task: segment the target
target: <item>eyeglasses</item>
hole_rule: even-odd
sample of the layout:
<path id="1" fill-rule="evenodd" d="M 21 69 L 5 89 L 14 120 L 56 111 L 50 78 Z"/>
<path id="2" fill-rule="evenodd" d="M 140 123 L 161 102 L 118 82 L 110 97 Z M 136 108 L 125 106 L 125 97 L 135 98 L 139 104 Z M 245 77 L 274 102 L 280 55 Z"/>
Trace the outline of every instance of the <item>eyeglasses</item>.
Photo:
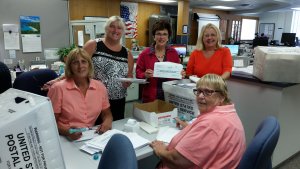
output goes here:
<path id="1" fill-rule="evenodd" d="M 158 33 L 156 33 L 155 36 L 163 37 L 167 37 L 168 35 L 168 33 L 162 33 L 164 34 Z"/>
<path id="2" fill-rule="evenodd" d="M 197 96 L 199 96 L 202 92 L 204 96 L 210 96 L 214 93 L 217 92 L 221 92 L 217 90 L 203 89 L 197 88 L 199 89 L 193 89 L 193 93 Z"/>

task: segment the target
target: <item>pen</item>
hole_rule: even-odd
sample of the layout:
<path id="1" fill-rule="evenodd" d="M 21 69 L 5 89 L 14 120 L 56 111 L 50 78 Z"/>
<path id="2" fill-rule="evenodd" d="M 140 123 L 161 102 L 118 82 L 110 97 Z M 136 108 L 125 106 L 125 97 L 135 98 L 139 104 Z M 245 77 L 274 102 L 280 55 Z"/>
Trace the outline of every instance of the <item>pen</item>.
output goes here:
<path id="1" fill-rule="evenodd" d="M 90 130 L 90 128 L 70 128 L 69 131 L 70 135 L 71 134 L 78 132 L 82 132 Z"/>
<path id="2" fill-rule="evenodd" d="M 69 129 L 69 133 L 72 134 L 78 132 L 82 132 L 90 130 L 98 130 L 96 129 L 100 126 L 98 125 L 96 126 L 90 127 L 76 128 L 71 128 Z"/>
<path id="3" fill-rule="evenodd" d="M 179 115 L 177 118 L 181 120 L 182 121 L 187 121 L 187 119 L 185 115 Z M 173 122 L 176 123 L 176 118 L 175 120 L 176 116 L 174 119 L 173 117 Z"/>
<path id="4" fill-rule="evenodd" d="M 185 115 L 179 115 L 178 118 L 182 121 L 187 121 L 187 119 Z"/>

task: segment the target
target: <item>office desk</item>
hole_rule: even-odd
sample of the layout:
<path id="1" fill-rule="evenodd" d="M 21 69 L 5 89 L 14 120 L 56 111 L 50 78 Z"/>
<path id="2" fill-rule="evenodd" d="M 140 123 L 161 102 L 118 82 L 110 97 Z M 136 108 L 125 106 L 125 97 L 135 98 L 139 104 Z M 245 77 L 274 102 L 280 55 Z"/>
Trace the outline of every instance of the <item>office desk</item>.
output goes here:
<path id="1" fill-rule="evenodd" d="M 270 115 L 275 116 L 278 120 L 280 124 L 280 136 L 272 158 L 272 163 L 274 167 L 281 163 L 300 151 L 300 130 L 299 132 L 300 125 L 299 121 L 300 117 L 299 109 L 300 111 L 300 84 L 286 83 L 278 83 L 262 82 L 251 75 L 244 74 L 233 72 L 231 78 L 227 82 L 230 97 L 234 104 L 245 129 L 247 143 L 249 143 L 253 136 L 260 122 L 266 117 Z"/>
<path id="2" fill-rule="evenodd" d="M 66 167 L 66 169 L 97 169 L 99 162 L 100 159 L 96 160 L 93 159 L 93 156 L 86 153 L 80 150 L 80 146 L 84 144 L 84 142 L 76 142 L 68 140 L 65 136 L 60 136 L 62 151 Z M 138 161 L 139 168 L 144 168 L 142 169 L 151 168 L 153 169 L 157 162 L 158 162 L 158 158 L 153 154 L 153 149 L 149 146 L 147 146 L 140 149 L 136 150 L 136 154 Z M 149 134 L 144 131 L 140 129 L 137 133 L 141 136 L 151 141 L 155 140 L 156 136 L 156 132 L 155 134 Z M 127 121 L 129 119 L 121 119 L 123 120 L 114 121 L 113 124 L 113 128 L 117 129 L 122 130 L 124 129 L 124 125 Z"/>

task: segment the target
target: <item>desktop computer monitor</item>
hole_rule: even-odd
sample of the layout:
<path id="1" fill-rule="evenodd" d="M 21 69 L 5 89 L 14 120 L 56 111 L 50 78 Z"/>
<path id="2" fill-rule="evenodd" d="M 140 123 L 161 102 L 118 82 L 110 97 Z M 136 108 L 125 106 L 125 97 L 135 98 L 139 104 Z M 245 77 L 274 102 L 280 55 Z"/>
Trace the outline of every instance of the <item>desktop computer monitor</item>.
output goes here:
<path id="1" fill-rule="evenodd" d="M 253 39 L 253 46 L 252 44 L 253 48 L 257 46 L 268 46 L 268 37 L 255 37 L 257 38 Z"/>
<path id="2" fill-rule="evenodd" d="M 230 51 L 232 56 L 237 56 L 239 51 L 239 45 L 223 45 L 228 48 L 229 48 Z"/>
<path id="3" fill-rule="evenodd" d="M 284 46 L 295 46 L 295 43 L 296 33 L 282 33 L 281 42 L 282 44 L 283 42 Z"/>
<path id="4" fill-rule="evenodd" d="M 185 44 L 171 44 L 170 46 L 175 49 L 180 57 L 185 57 L 187 54 L 187 45 Z"/>

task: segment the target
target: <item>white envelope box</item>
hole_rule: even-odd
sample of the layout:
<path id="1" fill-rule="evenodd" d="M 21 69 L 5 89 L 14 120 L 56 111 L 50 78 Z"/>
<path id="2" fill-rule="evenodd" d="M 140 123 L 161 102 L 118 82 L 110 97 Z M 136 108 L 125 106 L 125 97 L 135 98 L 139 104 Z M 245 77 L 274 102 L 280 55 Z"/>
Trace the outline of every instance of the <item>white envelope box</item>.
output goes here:
<path id="1" fill-rule="evenodd" d="M 65 167 L 60 144 L 58 132 L 52 107 L 50 100 L 46 97 L 41 96 L 15 89 L 11 88 L 0 95 L 0 169 L 17 169 L 21 168 L 26 169 L 26 168 L 35 169 L 65 169 Z"/>
<path id="2" fill-rule="evenodd" d="M 165 82 L 163 82 L 163 87 L 165 100 L 170 103 L 174 104 L 177 108 L 179 117 L 184 117 L 184 120 L 191 120 L 196 117 L 200 114 L 197 103 L 196 102 L 196 97 L 193 92 L 193 89 L 196 88 L 196 83 L 193 83 L 191 80 L 187 79 L 183 79 L 181 80 L 177 80 Z"/>
<path id="3" fill-rule="evenodd" d="M 274 82 L 300 83 L 300 48 L 296 47 L 262 47 L 260 46 L 255 48 L 255 53 L 253 69 L 253 75 L 263 81 Z"/>
<path id="4" fill-rule="evenodd" d="M 137 119 L 145 122 L 149 124 L 154 127 L 166 126 L 170 126 L 174 127 L 176 126 L 176 122 L 174 120 L 175 117 L 177 117 L 177 109 L 174 105 L 161 100 L 155 100 L 155 101 L 147 103 L 134 103 L 134 109 L 133 116 Z"/>

